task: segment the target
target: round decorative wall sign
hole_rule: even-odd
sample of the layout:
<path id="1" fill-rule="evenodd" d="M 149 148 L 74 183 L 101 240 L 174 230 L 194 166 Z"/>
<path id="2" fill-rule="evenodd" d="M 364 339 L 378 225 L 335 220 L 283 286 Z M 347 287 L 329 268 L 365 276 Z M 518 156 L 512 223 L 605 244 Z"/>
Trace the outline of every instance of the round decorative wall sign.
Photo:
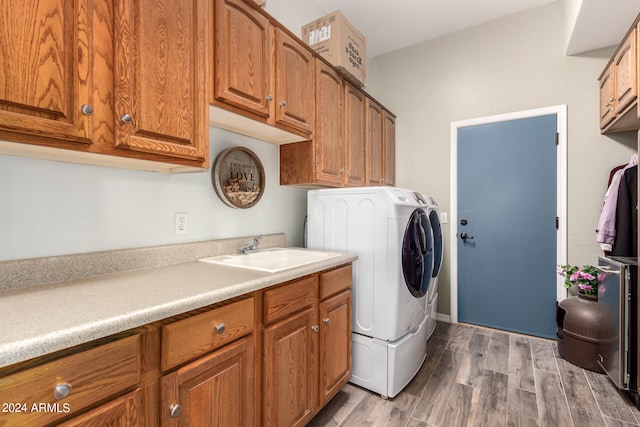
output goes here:
<path id="1" fill-rule="evenodd" d="M 220 199 L 230 207 L 239 208 L 249 208 L 257 204 L 264 192 L 265 186 L 265 178 L 263 165 L 255 153 L 244 147 L 234 147 L 223 151 L 216 158 L 212 171 L 212 181 L 216 192 Z"/>

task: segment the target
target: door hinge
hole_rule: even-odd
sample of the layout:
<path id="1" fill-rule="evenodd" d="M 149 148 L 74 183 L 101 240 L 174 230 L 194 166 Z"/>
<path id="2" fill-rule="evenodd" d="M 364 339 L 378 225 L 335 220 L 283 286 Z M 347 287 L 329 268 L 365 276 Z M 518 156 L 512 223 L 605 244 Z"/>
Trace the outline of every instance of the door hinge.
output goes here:
<path id="1" fill-rule="evenodd" d="M 555 140 L 556 140 L 556 144 L 558 147 L 559 143 L 559 133 L 556 133 Z"/>
<path id="2" fill-rule="evenodd" d="M 555 219 L 555 225 L 556 229 L 559 229 L 559 217 L 556 216 Z"/>

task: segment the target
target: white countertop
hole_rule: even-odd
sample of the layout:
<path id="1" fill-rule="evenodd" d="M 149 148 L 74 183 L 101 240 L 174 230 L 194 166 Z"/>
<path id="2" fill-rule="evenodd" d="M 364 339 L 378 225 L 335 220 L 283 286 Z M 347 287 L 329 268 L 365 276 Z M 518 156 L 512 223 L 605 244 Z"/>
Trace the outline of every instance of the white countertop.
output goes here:
<path id="1" fill-rule="evenodd" d="M 303 266 L 275 273 L 269 273 L 206 263 L 197 261 L 128 272 L 108 274 L 102 276 L 56 284 L 0 292 L 0 323 L 2 330 L 0 337 L 0 367 L 6 366 L 137 327 L 293 279 L 357 260 L 356 254 L 345 253 L 338 256 Z"/>

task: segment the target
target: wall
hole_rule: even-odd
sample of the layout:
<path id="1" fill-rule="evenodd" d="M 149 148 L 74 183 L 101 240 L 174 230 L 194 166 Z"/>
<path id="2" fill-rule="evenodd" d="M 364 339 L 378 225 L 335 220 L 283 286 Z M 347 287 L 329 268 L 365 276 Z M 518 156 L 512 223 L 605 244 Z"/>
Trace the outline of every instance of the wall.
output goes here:
<path id="1" fill-rule="evenodd" d="M 598 125 L 598 78 L 615 48 L 607 48 L 572 57 L 564 56 L 564 26 L 562 2 L 555 2 L 545 6 L 372 59 L 370 63 L 367 90 L 397 114 L 397 186 L 416 189 L 435 198 L 443 211 L 448 212 L 450 204 L 450 122 L 455 121 L 562 104 L 568 104 L 568 261 L 573 264 L 595 263 L 601 253 L 595 241 L 595 230 L 610 169 L 619 164 L 627 163 L 636 146 L 635 134 L 601 136 Z M 449 314 L 449 246 L 455 242 L 445 241 L 446 249 L 443 275 L 440 284 L 439 313 Z M 629 26 L 633 22 L 631 18 L 620 25 Z M 450 230 L 445 226 L 445 240 Z"/>
<path id="2" fill-rule="evenodd" d="M 250 209 L 233 209 L 224 204 L 215 193 L 211 180 L 210 171 L 173 175 L 4 156 L 0 156 L 0 260 L 6 260 L 188 242 L 271 233 L 285 232 L 289 246 L 301 246 L 303 242 L 303 227 L 306 210 L 306 190 L 279 186 L 279 146 L 211 127 L 210 132 L 211 164 L 222 150 L 234 146 L 245 146 L 257 153 L 265 168 L 266 190 L 258 204 Z M 188 235 L 176 235 L 174 228 L 176 212 L 188 212 Z"/>

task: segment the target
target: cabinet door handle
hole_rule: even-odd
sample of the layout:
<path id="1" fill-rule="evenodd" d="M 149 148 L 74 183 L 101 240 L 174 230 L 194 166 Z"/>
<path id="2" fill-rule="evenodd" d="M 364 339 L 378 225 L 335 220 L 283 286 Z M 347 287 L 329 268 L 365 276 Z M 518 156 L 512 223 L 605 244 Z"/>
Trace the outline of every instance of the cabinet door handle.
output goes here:
<path id="1" fill-rule="evenodd" d="M 280 104 L 281 107 L 286 107 L 286 102 L 284 101 L 283 100 Z"/>
<path id="2" fill-rule="evenodd" d="M 330 320 L 329 318 L 325 318 L 324 320 L 323 318 L 323 321 L 325 325 L 329 325 L 330 324 Z"/>
<path id="3" fill-rule="evenodd" d="M 85 115 L 87 116 L 91 116 L 92 115 L 94 111 L 92 106 L 89 104 L 83 104 L 81 108 L 81 112 Z"/>
<path id="4" fill-rule="evenodd" d="M 311 328 L 311 329 L 314 333 L 318 333 L 319 331 L 319 326 L 317 325 L 313 325 Z"/>
<path id="5" fill-rule="evenodd" d="M 269 103 L 270 102 L 273 100 L 273 96 L 269 95 L 266 97 L 266 99 Z"/>
<path id="6" fill-rule="evenodd" d="M 122 123 L 126 124 L 130 124 L 132 121 L 132 117 L 130 114 L 126 113 L 122 115 L 120 119 Z"/>
<path id="7" fill-rule="evenodd" d="M 53 396 L 56 400 L 59 400 L 67 397 L 70 393 L 71 389 L 71 385 L 67 383 L 60 383 L 56 385 L 54 389 Z"/>
<path id="8" fill-rule="evenodd" d="M 226 328 L 224 323 L 220 323 L 220 324 L 215 325 L 215 329 L 218 334 L 220 334 L 224 333 Z"/>
<path id="9" fill-rule="evenodd" d="M 169 406 L 170 416 L 173 418 L 177 418 L 180 414 L 182 409 L 181 406 L 182 405 L 176 404 Z"/>

